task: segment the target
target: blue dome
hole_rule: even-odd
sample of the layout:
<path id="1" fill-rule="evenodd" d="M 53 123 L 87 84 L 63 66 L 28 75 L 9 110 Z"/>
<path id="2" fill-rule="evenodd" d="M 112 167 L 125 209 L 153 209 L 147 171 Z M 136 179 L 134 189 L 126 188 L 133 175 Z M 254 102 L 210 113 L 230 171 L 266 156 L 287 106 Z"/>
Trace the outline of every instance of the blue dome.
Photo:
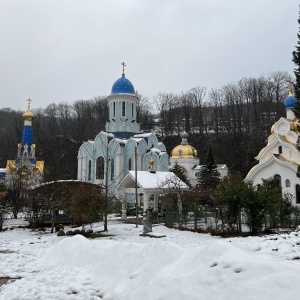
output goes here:
<path id="1" fill-rule="evenodd" d="M 135 93 L 135 91 L 133 86 L 131 82 L 126 78 L 124 74 L 123 74 L 121 78 L 120 78 L 114 83 L 112 87 L 111 94 L 130 94 L 134 95 Z"/>
<path id="2" fill-rule="evenodd" d="M 288 96 L 284 101 L 285 108 L 288 109 L 292 109 L 294 108 L 297 101 L 297 99 L 293 96 Z"/>

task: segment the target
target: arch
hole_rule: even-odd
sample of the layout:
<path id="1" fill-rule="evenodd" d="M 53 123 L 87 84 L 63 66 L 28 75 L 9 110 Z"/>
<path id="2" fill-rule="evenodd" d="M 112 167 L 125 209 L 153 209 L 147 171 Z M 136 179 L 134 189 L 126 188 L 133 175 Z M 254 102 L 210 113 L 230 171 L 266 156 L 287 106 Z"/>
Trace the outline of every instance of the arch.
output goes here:
<path id="1" fill-rule="evenodd" d="M 99 156 L 96 161 L 96 179 L 104 179 L 104 158 L 103 156 Z"/>

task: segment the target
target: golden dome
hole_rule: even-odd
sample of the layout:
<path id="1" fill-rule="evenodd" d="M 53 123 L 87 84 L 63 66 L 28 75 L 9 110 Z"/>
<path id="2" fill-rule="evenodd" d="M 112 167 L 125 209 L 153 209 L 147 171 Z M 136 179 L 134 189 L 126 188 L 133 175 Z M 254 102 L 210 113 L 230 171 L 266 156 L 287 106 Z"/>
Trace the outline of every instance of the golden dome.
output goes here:
<path id="1" fill-rule="evenodd" d="M 183 144 L 176 146 L 171 152 L 171 158 L 193 158 L 197 157 L 197 150 L 193 147 L 192 146 L 187 144 L 188 145 L 181 145 Z"/>
<path id="2" fill-rule="evenodd" d="M 28 106 L 27 111 L 23 114 L 23 118 L 26 120 L 32 121 L 31 120 L 33 119 L 33 115 L 31 111 L 30 110 L 30 102 L 33 100 L 29 99 L 27 100 L 28 102 Z"/>

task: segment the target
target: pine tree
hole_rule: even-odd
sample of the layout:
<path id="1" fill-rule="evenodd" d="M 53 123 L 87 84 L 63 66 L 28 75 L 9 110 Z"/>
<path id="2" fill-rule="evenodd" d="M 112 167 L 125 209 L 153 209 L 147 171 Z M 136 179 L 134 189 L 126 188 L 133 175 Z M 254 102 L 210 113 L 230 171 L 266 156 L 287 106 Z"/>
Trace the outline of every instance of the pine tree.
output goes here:
<path id="1" fill-rule="evenodd" d="M 211 143 L 209 146 L 208 153 L 205 165 L 202 168 L 199 175 L 198 180 L 198 187 L 200 194 L 201 201 L 202 203 L 211 204 L 212 198 L 213 195 L 216 189 L 216 188 L 220 182 L 220 175 L 217 169 L 217 165 L 214 158 Z"/>
<path id="2" fill-rule="evenodd" d="M 171 173 L 172 172 L 185 183 L 189 186 L 191 186 L 191 185 L 187 177 L 185 168 L 184 167 L 180 165 L 176 162 L 173 168 L 170 169 Z"/>
<path id="3" fill-rule="evenodd" d="M 293 58 L 292 61 L 293 61 L 295 65 L 294 72 L 296 80 L 296 81 L 294 84 L 294 95 L 297 99 L 297 102 L 295 106 L 294 112 L 296 117 L 299 118 L 300 118 L 300 10 L 299 12 L 299 16 L 298 21 L 299 27 L 299 31 L 297 35 L 298 36 L 298 40 L 297 44 L 296 49 L 292 54 L 293 54 Z"/>

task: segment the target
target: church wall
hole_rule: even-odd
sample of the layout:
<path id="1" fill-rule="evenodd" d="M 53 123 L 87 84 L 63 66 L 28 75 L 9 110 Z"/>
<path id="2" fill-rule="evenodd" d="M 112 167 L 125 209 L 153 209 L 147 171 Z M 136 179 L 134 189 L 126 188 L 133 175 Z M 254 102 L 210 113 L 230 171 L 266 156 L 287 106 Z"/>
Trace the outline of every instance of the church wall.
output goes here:
<path id="1" fill-rule="evenodd" d="M 269 159 L 269 157 L 273 154 L 280 154 L 287 159 L 292 161 L 298 164 L 300 164 L 300 156 L 298 152 L 292 145 L 285 143 L 283 143 L 278 140 L 276 143 L 271 146 L 268 146 L 264 148 L 259 159 L 260 162 L 263 162 Z M 278 148 L 281 147 L 281 150 Z"/>
<path id="2" fill-rule="evenodd" d="M 151 149 L 152 147 L 157 148 L 158 148 L 158 142 L 157 138 L 154 134 L 150 134 L 152 135 L 149 135 L 148 140 L 148 148 Z"/>
<path id="3" fill-rule="evenodd" d="M 135 150 L 136 142 L 133 140 L 129 140 L 127 144 L 126 143 L 125 152 L 125 164 L 124 169 L 126 174 L 129 170 L 133 170 L 135 169 Z M 129 159 L 131 159 L 131 168 L 129 169 Z"/>
<path id="4" fill-rule="evenodd" d="M 143 139 L 139 141 L 138 145 L 138 149 L 139 153 L 143 156 L 146 152 L 147 150 L 147 144 L 145 140 Z"/>
<path id="5" fill-rule="evenodd" d="M 169 171 L 169 158 L 167 154 L 162 154 L 160 160 L 160 165 L 159 167 L 160 171 Z"/>
<path id="6" fill-rule="evenodd" d="M 158 149 L 162 151 L 166 151 L 166 148 L 164 144 L 160 142 L 159 144 L 158 142 Z"/>
<path id="7" fill-rule="evenodd" d="M 85 144 L 84 154 L 85 152 L 85 159 L 83 159 L 82 173 L 82 179 L 83 177 L 85 182 L 86 181 L 92 182 L 92 177 L 94 165 L 93 163 L 95 159 L 94 157 L 94 153 L 92 141 Z M 88 177 L 89 167 L 89 161 L 91 161 L 91 180 L 88 180 L 89 176 Z"/>
<path id="8" fill-rule="evenodd" d="M 256 171 L 246 180 L 251 181 L 252 181 L 254 185 L 262 184 L 262 179 L 274 178 L 275 175 L 280 175 L 281 179 L 282 193 L 289 193 L 295 195 L 295 189 L 297 184 L 299 184 L 299 179 L 296 175 L 296 170 L 293 168 L 289 166 L 284 165 L 277 163 L 275 161 L 270 164 L 269 164 L 264 167 L 262 166 Z M 286 187 L 285 183 L 287 179 L 290 181 L 290 187 Z M 293 199 L 293 204 L 296 204 L 295 199 Z"/>
<path id="9" fill-rule="evenodd" d="M 122 94 L 113 94 L 108 97 L 109 107 L 109 117 L 110 121 L 113 117 L 116 120 L 120 119 L 120 118 L 137 120 L 136 119 L 136 108 L 138 100 L 137 96 L 132 95 Z M 122 102 L 125 102 L 125 116 L 122 117 Z M 114 103 L 115 101 L 115 115 L 114 117 L 113 111 Z M 133 118 L 132 115 L 132 102 L 133 104 Z"/>

